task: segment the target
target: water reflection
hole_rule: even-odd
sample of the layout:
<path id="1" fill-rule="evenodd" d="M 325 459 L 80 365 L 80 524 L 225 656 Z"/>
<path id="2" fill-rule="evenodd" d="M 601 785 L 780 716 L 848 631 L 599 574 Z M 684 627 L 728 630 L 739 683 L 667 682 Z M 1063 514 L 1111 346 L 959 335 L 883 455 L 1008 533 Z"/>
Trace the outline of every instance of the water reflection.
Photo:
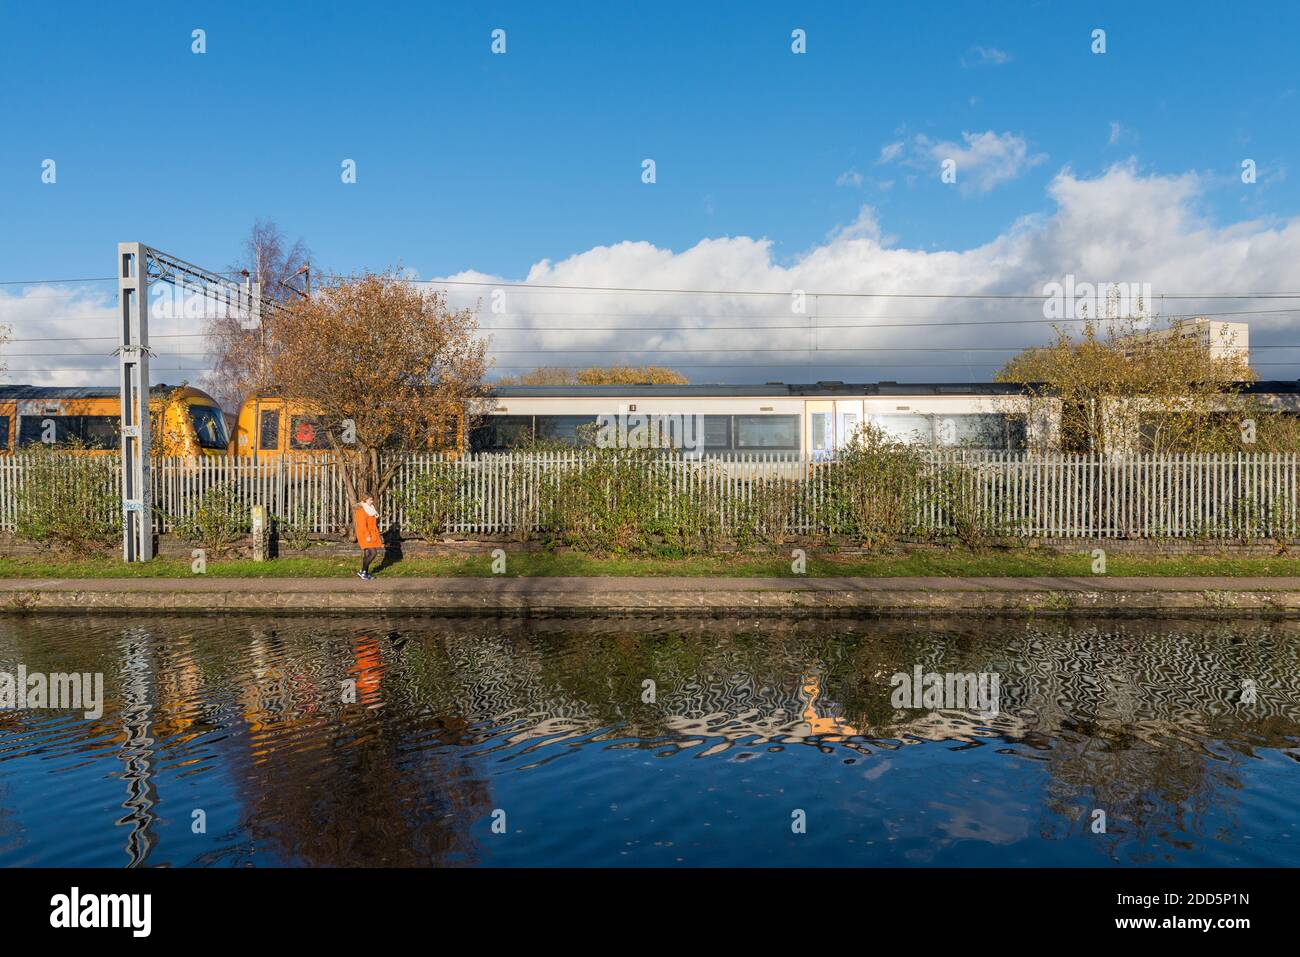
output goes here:
<path id="1" fill-rule="evenodd" d="M 1300 626 L 1291 622 L 982 622 L 921 619 L 873 622 L 492 622 L 486 621 L 31 617 L 0 619 L 0 671 L 103 671 L 105 712 L 97 721 L 57 711 L 0 711 L 0 863 L 123 865 L 469 865 L 487 863 L 1300 863 L 1293 797 L 1300 743 Z M 889 676 L 918 667 L 935 672 L 997 672 L 1001 677 L 1001 712 L 898 710 L 891 706 Z M 795 805 L 809 810 L 809 835 L 797 842 L 782 825 Z M 1093 836 L 1086 825 L 1090 808 L 1106 809 L 1108 833 Z M 496 807 L 510 812 L 509 834 L 492 835 L 487 823 Z M 1247 680 L 1258 690 L 1253 704 L 1242 699 Z"/>

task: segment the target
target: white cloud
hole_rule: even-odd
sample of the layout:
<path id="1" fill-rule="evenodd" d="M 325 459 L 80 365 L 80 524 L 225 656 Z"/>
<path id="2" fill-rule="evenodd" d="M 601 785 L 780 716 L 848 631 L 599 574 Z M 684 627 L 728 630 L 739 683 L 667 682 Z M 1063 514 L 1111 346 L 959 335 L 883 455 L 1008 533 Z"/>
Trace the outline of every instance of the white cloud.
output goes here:
<path id="1" fill-rule="evenodd" d="M 940 248 L 928 237 L 909 248 L 889 239 L 887 216 L 867 206 L 818 244 L 792 257 L 778 257 L 772 239 L 737 236 L 706 238 L 678 252 L 639 240 L 598 246 L 557 261 L 541 259 L 520 280 L 471 271 L 444 278 L 483 282 L 484 286 L 449 286 L 453 306 L 481 304 L 480 323 L 490 333 L 500 374 L 543 365 L 587 365 L 626 362 L 676 366 L 696 382 L 808 381 L 817 379 L 927 381 L 988 380 L 1009 351 L 1047 340 L 1051 326 L 1039 321 L 1022 324 L 932 325 L 1044 319 L 1041 301 L 810 296 L 808 314 L 792 314 L 790 292 L 1041 294 L 1043 284 L 1073 274 L 1078 281 L 1150 283 L 1161 313 L 1286 308 L 1296 302 L 1160 301 L 1160 293 L 1293 291 L 1300 254 L 1300 216 L 1211 223 L 1198 210 L 1208 191 L 1248 188 L 1196 174 L 1146 175 L 1131 159 L 1090 178 L 1064 168 L 1049 184 L 1050 212 L 1020 217 L 987 243 L 966 249 Z M 114 286 L 108 282 L 94 292 L 45 286 L 0 293 L 0 323 L 11 322 L 14 337 L 55 337 L 55 342 L 9 344 L 4 350 L 10 369 L 94 365 L 88 373 L 11 373 L 6 381 L 51 384 L 113 384 Z M 1249 320 L 1252 346 L 1294 343 L 1296 314 L 1263 312 Z M 542 285 L 771 292 L 771 296 L 679 294 L 520 289 L 506 284 L 523 281 Z M 154 335 L 197 332 L 200 323 L 172 320 L 154 323 Z M 154 369 L 206 366 L 201 357 L 154 359 Z M 1257 367 L 1265 378 L 1297 378 L 1300 364 Z M 158 351 L 196 350 L 195 340 L 158 339 Z M 17 355 L 65 350 L 95 356 L 81 360 Z M 1298 353 L 1257 350 L 1254 358 L 1266 363 L 1289 360 Z M 492 284 L 502 284 L 506 313 L 491 313 Z M 178 381 L 184 373 L 155 371 L 155 381 Z M 861 347 L 909 352 L 832 352 Z M 110 338 L 89 344 L 78 337 L 99 335 Z"/>
<path id="2" fill-rule="evenodd" d="M 857 188 L 862 186 L 864 179 L 861 173 L 856 170 L 849 170 L 840 174 L 836 181 L 836 187 L 852 187 Z"/>
<path id="3" fill-rule="evenodd" d="M 888 144 L 882 148 L 877 163 L 884 164 L 892 162 L 898 158 L 903 152 L 906 145 L 904 141 L 898 141 Z"/>
<path id="4" fill-rule="evenodd" d="M 1009 53 L 994 47 L 986 47 L 977 45 L 972 47 L 968 54 L 962 58 L 961 63 L 963 67 L 967 67 L 988 65 L 997 66 L 1010 62 L 1013 58 Z"/>
<path id="5" fill-rule="evenodd" d="M 1054 212 L 1020 218 L 987 244 L 964 250 L 897 247 L 885 235 L 875 210 L 863 206 L 852 223 L 830 231 L 826 240 L 786 262 L 775 257 L 772 240 L 744 236 L 706 239 L 678 253 L 640 241 L 597 247 L 556 262 L 541 260 L 525 276 L 527 283 L 659 289 L 768 290 L 773 296 L 617 293 L 509 290 L 509 317 L 483 315 L 484 324 L 529 329 L 529 333 L 494 332 L 495 348 L 553 351 L 497 352 L 500 367 L 648 362 L 678 367 L 694 381 L 804 381 L 821 378 L 867 381 L 988 380 L 1010 352 L 983 352 L 989 348 L 1017 349 L 1047 340 L 1048 323 L 936 326 L 923 324 L 1044 318 L 1041 300 L 1011 301 L 821 297 L 808 307 L 823 330 L 810 336 L 808 318 L 790 313 L 790 292 L 991 293 L 1041 296 L 1043 284 L 1072 273 L 1079 281 L 1150 283 L 1158 305 L 1160 293 L 1233 292 L 1294 287 L 1294 263 L 1300 260 L 1300 217 L 1284 222 L 1251 220 L 1214 227 L 1195 212 L 1207 182 L 1197 175 L 1143 175 L 1131 160 L 1090 179 L 1065 169 L 1048 186 Z M 1292 316 L 1265 313 L 1251 322 L 1252 345 L 1287 336 Z M 1161 313 L 1278 307 L 1276 303 L 1236 304 L 1207 300 L 1159 304 Z M 1263 377 L 1295 377 L 1295 368 L 1260 367 Z M 908 352 L 838 352 L 853 347 L 916 350 Z M 1255 356 L 1263 362 L 1291 355 L 1263 352 Z"/>
<path id="6" fill-rule="evenodd" d="M 998 134 L 990 130 L 980 133 L 962 132 L 962 143 L 931 139 L 923 134 L 916 135 L 909 143 L 890 144 L 888 160 L 883 150 L 881 162 L 896 160 L 915 167 L 933 168 L 937 177 L 939 167 L 950 159 L 955 163 L 957 185 L 964 194 L 984 194 L 1001 184 L 1017 178 L 1025 171 L 1045 161 L 1047 154 L 1031 153 L 1025 138 L 1008 132 Z"/>
<path id="7" fill-rule="evenodd" d="M 50 385 L 85 384 L 117 384 L 117 364 L 111 354 L 117 344 L 116 309 L 110 296 L 117 294 L 115 285 L 105 283 L 73 286 L 51 284 L 0 290 L 0 325 L 9 336 L 0 356 L 3 365 L 0 380 L 6 383 L 28 383 Z"/>
<path id="8" fill-rule="evenodd" d="M 1122 128 L 1120 123 L 1116 121 L 1110 121 L 1109 126 L 1110 132 L 1108 141 L 1111 146 L 1117 143 L 1122 132 Z"/>
<path id="9" fill-rule="evenodd" d="M 844 240 L 867 239 L 878 245 L 887 246 L 893 241 L 891 237 L 883 236 L 876 212 L 870 205 L 863 205 L 854 221 L 847 225 L 838 226 L 829 232 L 828 237 L 831 241 Z"/>

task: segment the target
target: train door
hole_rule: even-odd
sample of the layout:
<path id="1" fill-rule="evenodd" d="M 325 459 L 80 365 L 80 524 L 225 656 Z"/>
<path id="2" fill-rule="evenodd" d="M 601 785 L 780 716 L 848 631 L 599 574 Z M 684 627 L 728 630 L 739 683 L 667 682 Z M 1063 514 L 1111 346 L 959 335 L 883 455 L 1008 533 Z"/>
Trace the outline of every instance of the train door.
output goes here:
<path id="1" fill-rule="evenodd" d="M 258 458 L 279 454 L 283 445 L 282 439 L 286 428 L 284 404 L 278 400 L 258 400 L 255 405 L 255 451 Z"/>
<path id="2" fill-rule="evenodd" d="M 808 401 L 806 405 L 807 427 L 807 453 L 814 458 L 825 458 L 833 454 L 836 445 L 835 436 L 835 403 L 831 401 Z"/>
<path id="3" fill-rule="evenodd" d="M 837 448 L 842 448 L 850 443 L 863 422 L 863 400 L 835 400 L 835 444 Z"/>

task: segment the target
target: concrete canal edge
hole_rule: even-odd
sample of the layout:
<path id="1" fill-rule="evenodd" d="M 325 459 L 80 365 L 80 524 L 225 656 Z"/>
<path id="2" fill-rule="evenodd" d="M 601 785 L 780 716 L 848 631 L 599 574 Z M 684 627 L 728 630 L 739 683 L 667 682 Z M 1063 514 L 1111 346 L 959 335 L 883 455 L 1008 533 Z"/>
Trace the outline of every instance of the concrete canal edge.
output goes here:
<path id="1" fill-rule="evenodd" d="M 381 578 L 372 582 L 343 579 L 223 579 L 197 576 L 189 579 L 0 579 L 0 613 L 139 613 L 414 614 L 487 617 L 657 616 L 662 617 L 831 617 L 958 613 L 988 616 L 1035 616 L 1044 615 L 1218 617 L 1300 617 L 1300 577 L 1240 578 L 1201 577 L 1161 578 L 1082 577 L 1026 578 L 509 578 Z"/>

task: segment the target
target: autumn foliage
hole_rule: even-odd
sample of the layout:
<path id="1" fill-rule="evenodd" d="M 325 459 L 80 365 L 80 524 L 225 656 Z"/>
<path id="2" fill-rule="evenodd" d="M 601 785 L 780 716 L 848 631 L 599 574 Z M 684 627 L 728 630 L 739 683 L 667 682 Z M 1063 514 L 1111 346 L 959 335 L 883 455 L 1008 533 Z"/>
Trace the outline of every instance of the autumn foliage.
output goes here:
<path id="1" fill-rule="evenodd" d="M 1150 329 L 1150 320 L 1125 318 L 1086 322 L 1078 335 L 1058 326 L 1051 344 L 1026 350 L 1008 362 L 998 375 L 998 381 L 1027 383 L 1035 398 L 1060 403 L 1060 447 L 1067 452 L 1097 452 L 1116 449 L 1117 436 L 1142 436 L 1143 450 L 1156 453 L 1233 449 L 1239 446 L 1237 418 L 1246 408 L 1240 387 L 1254 378 L 1245 356 L 1229 342 L 1207 344 L 1191 333 L 1191 325 L 1178 320 L 1163 329 Z"/>
<path id="2" fill-rule="evenodd" d="M 336 281 L 265 316 L 267 350 L 262 388 L 314 413 L 334 452 L 349 466 L 343 472 L 353 502 L 366 494 L 381 496 L 402 461 L 402 452 L 453 447 L 466 423 L 461 416 L 475 417 L 485 368 L 485 343 L 479 336 L 473 311 L 450 311 L 444 294 L 419 288 L 393 274 L 368 274 Z"/>
<path id="3" fill-rule="evenodd" d="M 618 385 L 665 384 L 680 385 L 689 384 L 689 380 L 678 372 L 664 367 L 619 365 L 606 367 L 589 367 L 576 372 L 564 367 L 541 367 L 514 377 L 506 377 L 499 380 L 502 385 Z"/>

